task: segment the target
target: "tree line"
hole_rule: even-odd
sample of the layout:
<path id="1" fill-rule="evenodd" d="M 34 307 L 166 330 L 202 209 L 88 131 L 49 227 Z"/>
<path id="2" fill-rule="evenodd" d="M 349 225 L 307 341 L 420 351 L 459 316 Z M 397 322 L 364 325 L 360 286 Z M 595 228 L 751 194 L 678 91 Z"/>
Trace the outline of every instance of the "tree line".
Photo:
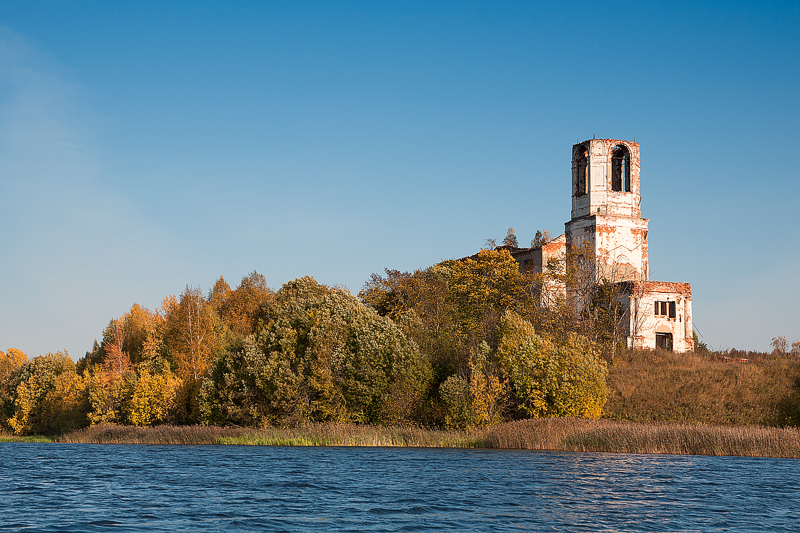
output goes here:
<path id="1" fill-rule="evenodd" d="M 558 416 L 599 417 L 608 394 L 606 360 L 620 340 L 613 336 L 613 325 L 622 318 L 603 286 L 592 289 L 591 305 L 578 314 L 566 299 L 545 299 L 552 284 L 570 283 L 577 270 L 554 262 L 542 273 L 522 271 L 505 247 L 491 247 L 465 260 L 448 260 L 410 273 L 391 270 L 372 275 L 356 297 L 343 289 L 326 286 L 309 277 L 292 280 L 274 292 L 257 271 L 245 276 L 234 290 L 221 276 L 207 294 L 188 285 L 180 296 L 167 296 L 154 311 L 134 304 L 128 312 L 107 324 L 98 343 L 76 363 L 63 351 L 30 359 L 16 349 L 0 353 L 0 426 L 17 434 L 54 434 L 102 423 L 148 426 L 158 424 L 207 424 L 267 427 L 317 421 L 404 424 L 466 428 L 529 417 Z"/>

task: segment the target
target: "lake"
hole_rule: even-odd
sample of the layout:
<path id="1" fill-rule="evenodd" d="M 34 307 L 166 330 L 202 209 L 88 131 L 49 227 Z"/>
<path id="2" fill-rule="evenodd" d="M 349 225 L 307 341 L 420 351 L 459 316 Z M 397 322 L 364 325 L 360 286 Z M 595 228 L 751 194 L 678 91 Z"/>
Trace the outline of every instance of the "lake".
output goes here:
<path id="1" fill-rule="evenodd" d="M 252 447 L 248 446 L 157 446 L 0 443 L 0 530 L 97 532 L 104 531 L 587 531 L 630 532 L 720 531 L 755 532 L 800 530 L 800 461 L 786 459 L 443 449 Z"/>

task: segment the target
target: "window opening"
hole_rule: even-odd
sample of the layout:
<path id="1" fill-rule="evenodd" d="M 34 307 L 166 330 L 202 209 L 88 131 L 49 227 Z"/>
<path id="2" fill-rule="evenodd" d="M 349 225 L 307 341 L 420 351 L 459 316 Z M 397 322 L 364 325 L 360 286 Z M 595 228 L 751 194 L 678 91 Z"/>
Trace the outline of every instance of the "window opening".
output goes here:
<path id="1" fill-rule="evenodd" d="M 586 195 L 589 187 L 589 178 L 588 151 L 585 146 L 578 146 L 575 161 L 577 178 L 575 192 L 576 195 Z"/>
<path id="2" fill-rule="evenodd" d="M 612 191 L 623 192 L 630 192 L 631 188 L 630 177 L 630 154 L 627 148 L 623 146 L 617 146 L 612 153 Z"/>
<path id="3" fill-rule="evenodd" d="M 659 348 L 670 351 L 672 351 L 673 347 L 673 337 L 672 333 L 656 333 L 656 347 Z"/>
<path id="4" fill-rule="evenodd" d="M 654 301 L 654 314 L 657 316 L 661 316 L 668 317 L 674 319 L 676 318 L 676 301 Z"/>

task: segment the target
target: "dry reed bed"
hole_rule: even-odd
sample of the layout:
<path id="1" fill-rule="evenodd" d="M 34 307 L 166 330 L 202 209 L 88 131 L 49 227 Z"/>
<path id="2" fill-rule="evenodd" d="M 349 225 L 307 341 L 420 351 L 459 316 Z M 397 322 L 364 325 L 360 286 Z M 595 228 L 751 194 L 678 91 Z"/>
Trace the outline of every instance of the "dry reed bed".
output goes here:
<path id="1" fill-rule="evenodd" d="M 107 424 L 102 424 L 67 433 L 59 438 L 59 442 L 74 443 L 108 444 L 217 444 L 220 438 L 242 436 L 247 430 L 240 428 L 225 428 L 210 426 L 175 426 L 167 425 L 148 427 L 126 426 Z"/>
<path id="2" fill-rule="evenodd" d="M 488 432 L 485 438 L 487 447 L 509 449 L 554 450 L 629 453 L 764 457 L 800 458 L 800 428 L 776 428 L 756 426 L 714 426 L 661 423 L 640 423 L 603 420 L 592 420 L 560 418 L 550 419 L 526 420 L 504 424 Z"/>
<path id="3" fill-rule="evenodd" d="M 262 429 L 191 426 L 160 426 L 149 428 L 125 426 L 97 426 L 70 433 L 60 438 L 61 442 L 145 444 L 223 444 L 321 446 L 373 446 L 518 449 L 564 451 L 671 454 L 800 458 L 800 429 L 751 426 L 734 427 L 657 423 L 646 424 L 606 420 L 590 420 L 571 418 L 555 418 L 517 421 L 486 429 L 479 429 L 468 432 L 407 427 L 383 427 L 349 424 L 310 424 L 295 428 L 270 428 Z"/>

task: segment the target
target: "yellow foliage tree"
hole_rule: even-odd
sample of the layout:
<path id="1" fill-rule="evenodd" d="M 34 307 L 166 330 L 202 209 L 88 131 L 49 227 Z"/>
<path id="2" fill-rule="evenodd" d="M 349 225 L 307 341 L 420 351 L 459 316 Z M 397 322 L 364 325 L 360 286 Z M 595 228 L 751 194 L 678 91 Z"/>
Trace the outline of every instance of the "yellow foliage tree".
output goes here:
<path id="1" fill-rule="evenodd" d="M 28 356 L 21 351 L 14 348 L 9 348 L 6 352 L 0 351 L 0 381 L 1 381 L 28 362 Z"/>
<path id="2" fill-rule="evenodd" d="M 513 388 L 519 407 L 533 417 L 554 416 L 572 416 L 592 418 L 599 417 L 608 395 L 606 382 L 607 368 L 595 345 L 580 335 L 570 333 L 562 343 L 536 335 L 531 324 L 509 310 L 502 319 L 502 335 L 498 350 L 499 361 Z"/>
<path id="3" fill-rule="evenodd" d="M 55 388 L 60 375 L 67 373 L 75 374 L 75 365 L 66 352 L 58 352 L 39 356 L 22 366 L 15 374 L 16 378 L 13 386 L 13 415 L 6 421 L 16 434 L 21 435 L 41 433 L 51 433 L 60 429 L 51 427 L 49 415 L 47 409 L 47 395 Z M 66 386 L 66 382 L 62 382 L 62 389 Z"/>
<path id="4" fill-rule="evenodd" d="M 91 425 L 106 423 L 116 423 L 121 424 L 125 422 L 124 409 L 128 389 L 124 375 L 108 372 L 101 367 L 96 365 L 88 372 L 87 387 L 87 393 L 90 409 L 88 416 Z"/>
<path id="5" fill-rule="evenodd" d="M 46 392 L 42 402 L 42 429 L 48 433 L 60 433 L 75 430 L 89 425 L 87 414 L 89 408 L 87 390 L 88 376 L 77 374 L 73 371 L 68 371 L 57 376 L 51 389 Z"/>
<path id="6" fill-rule="evenodd" d="M 177 392 L 181 382 L 172 372 L 152 373 L 148 370 L 143 370 L 138 374 L 138 378 L 133 390 L 127 407 L 129 423 L 139 426 L 147 426 L 166 422 L 175 407 Z"/>
<path id="7" fill-rule="evenodd" d="M 505 384 L 491 367 L 489 360 L 491 349 L 484 341 L 478 348 L 475 356 L 470 360 L 470 395 L 473 421 L 474 425 L 495 425 L 502 422 L 502 413 L 507 394 Z"/>
<path id="8" fill-rule="evenodd" d="M 178 376 L 184 380 L 190 379 L 197 382 L 205 375 L 211 360 L 221 345 L 219 335 L 219 322 L 216 314 L 211 306 L 203 297 L 200 289 L 187 286 L 178 303 L 171 301 L 167 304 L 168 310 L 165 341 L 171 352 Z"/>
<path id="9" fill-rule="evenodd" d="M 212 303 L 220 317 L 234 333 L 243 337 L 249 335 L 254 331 L 259 311 L 274 298 L 274 293 L 267 285 L 266 280 L 263 275 L 253 271 L 242 279 L 240 285 L 225 298 L 223 296 L 217 297 L 217 294 L 224 295 L 226 286 L 220 284 L 221 278 L 212 292 Z M 221 301 L 218 308 L 215 303 Z"/>

